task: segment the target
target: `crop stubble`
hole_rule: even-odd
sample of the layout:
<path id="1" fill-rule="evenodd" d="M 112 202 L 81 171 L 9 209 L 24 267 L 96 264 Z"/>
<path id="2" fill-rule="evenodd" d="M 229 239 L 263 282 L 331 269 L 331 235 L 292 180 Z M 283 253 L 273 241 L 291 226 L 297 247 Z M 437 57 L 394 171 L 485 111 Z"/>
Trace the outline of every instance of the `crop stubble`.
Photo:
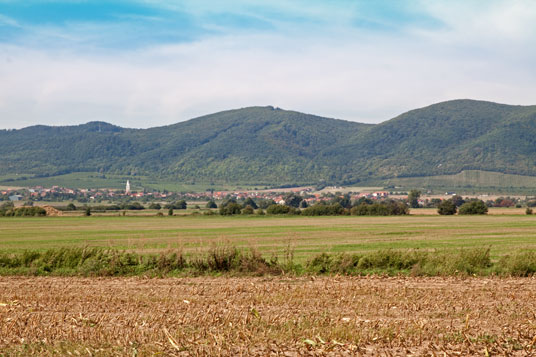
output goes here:
<path id="1" fill-rule="evenodd" d="M 532 278 L 464 278 L 360 277 L 316 277 L 222 278 L 212 277 L 155 279 L 133 278 L 112 278 L 0 277 L 0 351 L 8 355 L 37 353 L 41 354 L 122 355 L 148 355 L 160 352 L 166 355 L 402 355 L 410 354 L 423 355 L 477 355 L 496 354 L 525 355 L 534 353 L 533 346 L 536 341 L 536 280 Z"/>

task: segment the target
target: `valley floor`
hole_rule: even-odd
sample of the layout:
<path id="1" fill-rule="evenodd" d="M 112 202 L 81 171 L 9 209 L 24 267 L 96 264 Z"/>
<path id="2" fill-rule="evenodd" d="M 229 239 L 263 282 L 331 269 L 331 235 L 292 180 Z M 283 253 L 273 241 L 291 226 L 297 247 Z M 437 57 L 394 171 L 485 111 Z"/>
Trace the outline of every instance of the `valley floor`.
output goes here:
<path id="1" fill-rule="evenodd" d="M 182 356 L 197 355 L 281 355 L 286 356 L 313 355 L 529 355 L 535 352 L 536 280 L 532 278 L 474 278 L 340 277 L 320 277 L 216 278 L 212 277 L 155 279 L 127 278 L 0 277 L 0 355 L 87 355 L 92 356 L 161 354 Z"/>

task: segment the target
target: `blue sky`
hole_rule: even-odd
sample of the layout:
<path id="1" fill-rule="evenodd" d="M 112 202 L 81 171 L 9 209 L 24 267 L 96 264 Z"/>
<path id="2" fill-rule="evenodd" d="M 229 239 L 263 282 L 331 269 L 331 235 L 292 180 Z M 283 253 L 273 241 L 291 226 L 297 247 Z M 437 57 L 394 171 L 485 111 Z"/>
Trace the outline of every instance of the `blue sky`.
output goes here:
<path id="1" fill-rule="evenodd" d="M 88 1 L 80 0 L 20 1 L 0 0 L 0 128 L 18 128 L 36 124 L 65 125 L 101 120 L 128 127 L 147 127 L 170 124 L 217 111 L 255 105 L 270 105 L 331 117 L 364 122 L 382 122 L 410 109 L 449 99 L 470 98 L 514 104 L 536 104 L 536 2 L 531 0 L 435 0 L 358 0 L 188 1 Z"/>

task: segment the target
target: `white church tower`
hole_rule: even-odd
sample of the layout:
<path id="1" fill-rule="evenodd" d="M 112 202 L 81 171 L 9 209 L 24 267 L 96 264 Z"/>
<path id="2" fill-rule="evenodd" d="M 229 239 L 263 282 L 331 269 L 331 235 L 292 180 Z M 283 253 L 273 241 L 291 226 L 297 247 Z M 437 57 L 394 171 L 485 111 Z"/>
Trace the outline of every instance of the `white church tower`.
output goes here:
<path id="1" fill-rule="evenodd" d="M 130 183 L 128 179 L 126 183 L 125 194 L 128 195 L 130 194 Z"/>

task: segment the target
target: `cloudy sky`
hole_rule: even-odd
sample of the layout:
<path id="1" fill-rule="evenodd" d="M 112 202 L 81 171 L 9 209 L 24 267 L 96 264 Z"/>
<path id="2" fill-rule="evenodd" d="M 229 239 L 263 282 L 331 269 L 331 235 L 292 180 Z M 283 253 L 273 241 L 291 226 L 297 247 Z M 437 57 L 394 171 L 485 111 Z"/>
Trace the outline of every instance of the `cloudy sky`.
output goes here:
<path id="1" fill-rule="evenodd" d="M 331 0 L 184 0 L 168 1 L 0 0 L 0 128 L 18 128 L 36 124 L 65 125 L 100 120 L 127 127 L 148 127 L 170 124 L 222 110 L 258 105 L 268 105 L 331 117 L 364 122 L 381 122 L 408 110 L 441 101 L 460 98 L 480 99 L 512 104 L 536 104 L 536 0 L 436 0 Z"/>

